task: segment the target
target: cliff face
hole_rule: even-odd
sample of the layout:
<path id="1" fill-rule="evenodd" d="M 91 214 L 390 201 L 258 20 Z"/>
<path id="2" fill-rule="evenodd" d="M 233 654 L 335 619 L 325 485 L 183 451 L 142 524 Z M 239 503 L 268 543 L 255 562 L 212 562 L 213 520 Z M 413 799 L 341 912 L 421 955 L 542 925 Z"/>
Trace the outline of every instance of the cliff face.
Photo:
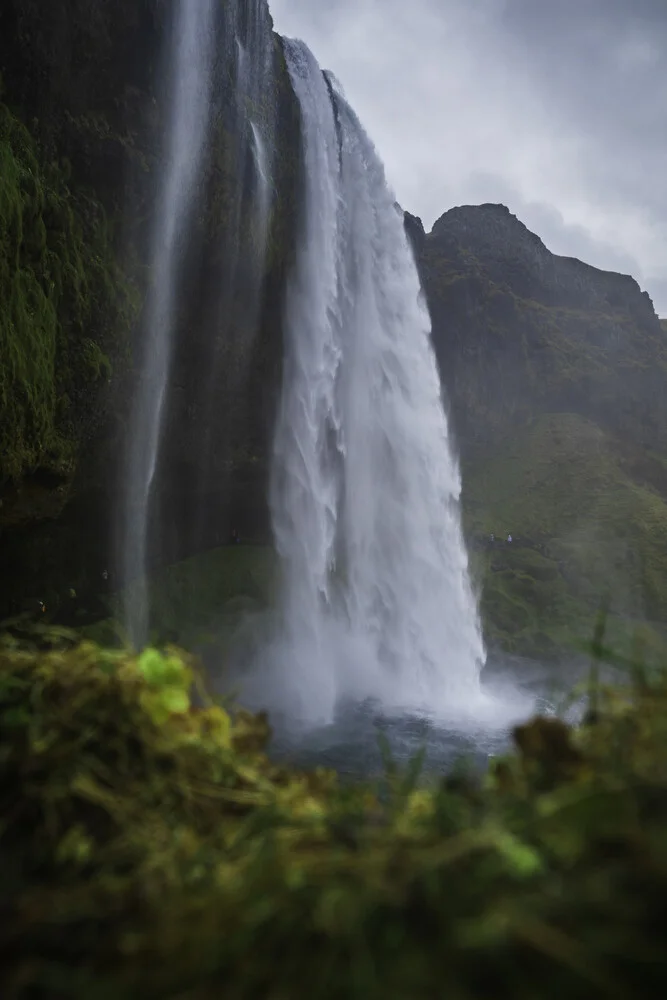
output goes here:
<path id="1" fill-rule="evenodd" d="M 446 381 L 461 441 L 488 440 L 507 433 L 514 423 L 545 411 L 564 410 L 577 412 L 620 435 L 649 447 L 667 435 L 667 405 L 663 398 L 667 361 L 667 343 L 649 298 L 629 276 L 604 272 L 576 260 L 552 255 L 537 236 L 529 232 L 503 205 L 455 208 L 440 218 L 422 244 L 418 257 L 433 316 L 435 349 Z"/>
<path id="2" fill-rule="evenodd" d="M 7 0 L 0 8 L 0 528 L 2 552 L 0 616 L 38 598 L 56 607 L 70 589 L 95 595 L 114 568 L 109 562 L 120 499 L 118 484 L 129 427 L 130 402 L 137 383 L 152 226 L 168 119 L 166 49 L 175 5 L 161 0 L 80 0 L 58 5 L 29 0 Z M 291 256 L 300 174 L 299 114 L 266 3 L 258 0 L 252 27 L 246 8 L 232 30 L 259 32 L 273 63 L 270 90 L 260 95 L 253 116 L 276 114 L 273 185 L 276 192 L 269 224 L 269 247 L 252 332 L 244 325 L 243 262 L 253 235 L 241 191 L 235 96 L 223 50 L 217 54 L 210 132 L 200 194 L 179 279 L 176 349 L 167 394 L 167 422 L 157 508 L 165 560 L 214 542 L 240 519 L 241 530 L 261 530 L 266 523 L 262 467 L 280 371 L 282 297 Z M 231 4 L 221 1 L 216 9 L 216 30 L 228 46 L 237 46 L 229 27 Z M 232 245 L 240 259 L 236 291 L 223 288 Z"/>
<path id="3" fill-rule="evenodd" d="M 406 219 L 432 314 L 434 343 L 462 461 L 464 516 L 482 592 L 482 604 L 490 634 L 508 648 L 541 653 L 566 643 L 571 625 L 589 635 L 594 611 L 604 594 L 612 594 L 612 611 L 629 620 L 667 621 L 667 338 L 650 300 L 632 277 L 600 271 L 577 260 L 556 256 L 502 205 L 455 208 L 445 214 L 426 236 L 415 219 Z M 504 540 L 511 532 L 514 547 L 489 541 L 491 533 Z"/>

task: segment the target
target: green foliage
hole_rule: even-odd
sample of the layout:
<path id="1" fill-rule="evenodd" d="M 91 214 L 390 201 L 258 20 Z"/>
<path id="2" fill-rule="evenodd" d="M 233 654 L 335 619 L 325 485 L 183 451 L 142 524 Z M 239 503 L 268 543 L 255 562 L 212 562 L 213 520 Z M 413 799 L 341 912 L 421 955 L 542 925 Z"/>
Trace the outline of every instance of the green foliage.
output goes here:
<path id="1" fill-rule="evenodd" d="M 110 355 L 119 355 L 136 309 L 129 287 L 117 268 L 102 207 L 80 191 L 75 198 L 65 182 L 67 167 L 41 161 L 39 148 L 31 135 L 5 105 L 0 103 L 0 374 L 0 477 L 17 477 L 42 463 L 59 469 L 71 463 L 88 414 L 82 414 L 78 404 L 88 388 L 111 374 Z"/>
<path id="2" fill-rule="evenodd" d="M 530 998 L 656 997 L 667 988 L 662 915 L 667 873 L 667 678 L 646 672 L 636 658 L 626 689 L 605 690 L 591 673 L 589 718 L 577 731 L 554 719 L 537 719 L 515 730 L 516 752 L 496 762 L 482 784 L 459 771 L 435 783 L 418 783 L 420 759 L 401 774 L 384 747 L 387 771 L 384 794 L 370 785 L 343 785 L 329 772 L 300 773 L 274 766 L 266 756 L 267 721 L 210 703 L 191 658 L 176 651 L 108 652 L 63 633 L 41 633 L 36 641 L 6 639 L 0 648 L 0 866 L 3 888 L 0 986 L 3 997 L 157 998 L 270 997 L 364 998 Z M 598 657 L 605 654 L 602 626 L 594 643 Z"/>

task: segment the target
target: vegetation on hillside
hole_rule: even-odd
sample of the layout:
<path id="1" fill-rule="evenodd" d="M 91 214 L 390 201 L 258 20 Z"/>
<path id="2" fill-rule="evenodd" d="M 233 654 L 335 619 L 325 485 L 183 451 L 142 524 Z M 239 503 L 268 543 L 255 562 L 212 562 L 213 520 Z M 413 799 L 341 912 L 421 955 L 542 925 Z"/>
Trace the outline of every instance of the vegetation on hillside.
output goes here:
<path id="1" fill-rule="evenodd" d="M 667 879 L 667 687 L 664 674 L 650 674 L 636 663 L 626 690 L 606 691 L 591 682 L 589 714 L 577 731 L 554 719 L 537 719 L 515 731 L 516 751 L 495 763 L 482 782 L 460 768 L 434 782 L 419 782 L 419 759 L 404 772 L 396 769 L 387 750 L 383 785 L 342 785 L 331 772 L 298 773 L 272 764 L 266 754 L 268 721 L 209 701 L 192 659 L 174 649 L 148 649 L 139 656 L 78 643 L 72 635 L 43 633 L 30 639 L 6 638 L 0 647 L 0 872 L 3 888 L 3 919 L 0 931 L 0 987 L 3 998 L 186 998 L 197 1000 L 219 997 L 419 998 L 443 995 L 466 998 L 656 998 L 667 988 L 663 911 Z M 598 632 L 596 656 L 605 655 Z"/>
<path id="2" fill-rule="evenodd" d="M 600 598 L 609 591 L 619 637 L 626 645 L 637 621 L 646 622 L 648 642 L 659 649 L 667 613 L 667 340 L 649 301 L 630 277 L 599 271 L 580 262 L 556 257 L 501 205 L 451 209 L 418 244 L 418 258 L 433 319 L 433 336 L 462 463 L 464 515 L 489 639 L 507 649 L 542 656 L 568 653 L 576 636 L 587 633 Z M 485 544 L 491 534 L 521 542 L 511 553 Z"/>
<path id="3" fill-rule="evenodd" d="M 473 451 L 464 462 L 464 508 L 466 527 L 475 548 L 473 565 L 482 590 L 482 608 L 492 639 L 515 651 L 541 656 L 565 651 L 576 639 L 588 635 L 601 597 L 608 597 L 618 640 L 627 650 L 638 622 L 655 623 L 644 626 L 645 640 L 658 656 L 664 650 L 663 625 L 667 618 L 667 497 L 645 476 L 642 481 L 636 468 L 629 469 L 613 439 L 591 422 L 575 414 L 552 414 L 539 417 L 498 446 Z M 496 534 L 498 544 L 489 544 L 490 533 Z M 514 537 L 511 545 L 505 542 L 509 533 Z"/>
<path id="4" fill-rule="evenodd" d="M 46 466 L 59 470 L 71 463 L 84 431 L 90 431 L 90 390 L 111 375 L 112 359 L 125 351 L 135 306 L 127 283 L 115 261 L 102 205 L 80 192 L 75 198 L 68 186 L 67 165 L 40 161 L 39 149 L 29 130 L 0 102 L 0 382 L 0 481 Z"/>

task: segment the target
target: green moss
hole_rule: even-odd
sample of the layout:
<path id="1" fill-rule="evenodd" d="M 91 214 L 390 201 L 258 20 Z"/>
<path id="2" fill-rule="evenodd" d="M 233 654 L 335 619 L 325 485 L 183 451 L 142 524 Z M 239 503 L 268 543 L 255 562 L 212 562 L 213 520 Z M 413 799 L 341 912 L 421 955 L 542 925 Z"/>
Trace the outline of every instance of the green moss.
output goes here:
<path id="1" fill-rule="evenodd" d="M 65 182 L 67 167 L 43 162 L 34 138 L 4 104 L 0 104 L 0 397 L 0 478 L 16 478 L 39 465 L 59 467 L 70 465 L 82 432 L 82 396 L 111 373 L 111 355 L 119 356 L 138 304 L 128 283 L 116 265 L 104 214 L 99 204 L 82 192 L 75 198 Z"/>

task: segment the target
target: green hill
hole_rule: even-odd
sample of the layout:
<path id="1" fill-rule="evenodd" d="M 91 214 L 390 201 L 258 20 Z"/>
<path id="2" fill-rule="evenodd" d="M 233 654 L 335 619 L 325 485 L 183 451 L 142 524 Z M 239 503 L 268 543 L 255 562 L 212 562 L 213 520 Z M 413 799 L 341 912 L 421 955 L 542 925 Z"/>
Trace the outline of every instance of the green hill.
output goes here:
<path id="1" fill-rule="evenodd" d="M 576 260 L 556 256 L 502 205 L 486 205 L 451 209 L 426 236 L 418 220 L 407 217 L 433 320 L 433 339 L 461 457 L 464 484 L 463 509 L 489 642 L 518 652 L 563 653 L 578 634 L 590 636 L 596 609 L 608 593 L 616 641 L 624 643 L 641 621 L 648 640 L 658 646 L 667 611 L 667 326 L 656 317 L 651 301 L 631 277 L 601 271 Z M 491 533 L 514 542 L 490 544 Z"/>
<path id="2" fill-rule="evenodd" d="M 575 414 L 544 415 L 500 445 L 474 450 L 463 460 L 465 525 L 473 546 L 473 564 L 482 592 L 482 608 L 491 638 L 516 651 L 545 653 L 566 646 L 576 635 L 589 636 L 599 603 L 606 596 L 621 631 L 630 634 L 638 621 L 657 623 L 667 620 L 667 499 L 648 483 L 640 483 L 630 474 L 613 441 L 591 422 Z M 648 632 L 654 639 L 662 630 L 656 623 Z M 492 546 L 489 540 L 492 532 L 499 541 Z M 511 532 L 514 541 L 505 542 Z"/>

